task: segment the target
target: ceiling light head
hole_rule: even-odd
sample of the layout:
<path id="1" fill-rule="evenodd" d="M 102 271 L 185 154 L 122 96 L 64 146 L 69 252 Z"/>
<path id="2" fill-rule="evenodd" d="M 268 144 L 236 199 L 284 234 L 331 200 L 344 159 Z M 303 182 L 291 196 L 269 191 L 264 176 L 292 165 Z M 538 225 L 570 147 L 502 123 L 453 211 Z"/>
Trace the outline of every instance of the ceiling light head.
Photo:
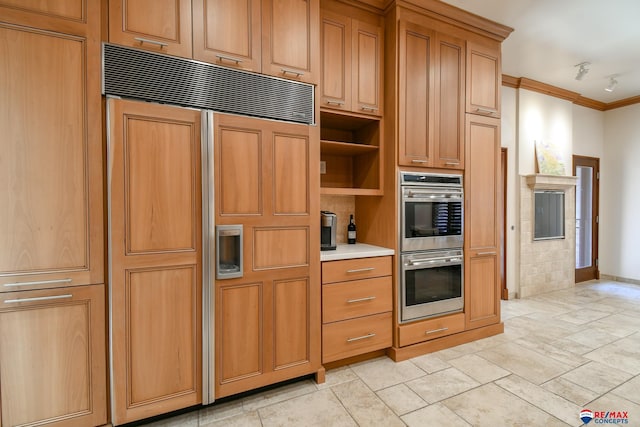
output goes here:
<path id="1" fill-rule="evenodd" d="M 605 86 L 605 91 L 609 92 L 613 92 L 618 83 L 618 82 L 615 77 L 616 76 L 611 76 L 610 79 L 609 84 L 606 88 Z"/>
<path id="2" fill-rule="evenodd" d="M 575 77 L 576 80 L 581 81 L 584 77 L 589 71 L 587 67 L 591 64 L 590 63 L 585 61 L 574 66 L 579 68 L 576 76 Z"/>

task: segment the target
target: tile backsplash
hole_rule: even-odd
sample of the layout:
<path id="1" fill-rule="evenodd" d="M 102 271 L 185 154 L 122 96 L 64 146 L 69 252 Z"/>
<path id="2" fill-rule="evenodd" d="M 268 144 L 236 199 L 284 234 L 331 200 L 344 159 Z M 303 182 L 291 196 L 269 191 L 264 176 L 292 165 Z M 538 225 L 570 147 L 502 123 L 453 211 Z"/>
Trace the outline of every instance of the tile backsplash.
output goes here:
<path id="1" fill-rule="evenodd" d="M 320 204 L 322 210 L 331 211 L 337 215 L 336 243 L 347 243 L 347 226 L 349 222 L 349 216 L 353 213 L 356 226 L 358 220 L 355 216 L 355 196 L 331 195 L 321 195 Z"/>

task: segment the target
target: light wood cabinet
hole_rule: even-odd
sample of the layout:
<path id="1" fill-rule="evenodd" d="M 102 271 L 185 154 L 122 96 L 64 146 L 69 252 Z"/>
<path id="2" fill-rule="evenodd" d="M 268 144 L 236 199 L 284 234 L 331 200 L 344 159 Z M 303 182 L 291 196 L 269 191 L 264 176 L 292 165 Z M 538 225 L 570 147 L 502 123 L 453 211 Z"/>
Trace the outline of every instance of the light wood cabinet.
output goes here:
<path id="1" fill-rule="evenodd" d="M 464 96 L 465 66 L 464 41 L 456 38 L 447 36 L 411 22 L 399 21 L 399 91 L 398 95 L 399 111 L 398 146 L 399 150 L 398 157 L 400 166 L 411 166 L 464 169 Z"/>
<path id="2" fill-rule="evenodd" d="M 319 196 L 311 190 L 319 185 L 317 174 L 310 174 L 311 165 L 318 162 L 318 146 L 308 126 L 219 114 L 214 116 L 215 221 L 217 225 L 242 224 L 244 265 L 243 277 L 215 281 L 215 397 L 219 398 L 319 371 L 320 367 L 320 275 L 318 251 L 319 245 L 319 217 Z"/>
<path id="3" fill-rule="evenodd" d="M 466 153 L 467 163 L 465 175 L 465 316 L 467 329 L 498 323 L 500 319 L 500 288 L 498 255 L 499 251 L 499 196 L 500 138 L 500 119 L 471 115 L 466 116 Z"/>
<path id="4" fill-rule="evenodd" d="M 261 72 L 261 0 L 193 0 L 193 55 L 194 59 L 216 64 L 257 72 Z"/>
<path id="5" fill-rule="evenodd" d="M 0 173 L 0 292 L 100 283 L 104 283 L 103 258 L 102 148 L 100 78 L 99 9 L 92 4 L 78 12 L 80 1 L 46 6 L 41 2 L 25 2 L 22 14 L 0 7 L 1 16 L 24 26 L 0 22 L 0 58 L 4 58 L 0 86 L 0 117 L 2 160 Z M 77 17 L 73 24 L 59 24 L 65 15 Z M 59 31 L 75 31 L 74 36 Z M 33 27 L 42 24 L 47 31 Z"/>
<path id="6" fill-rule="evenodd" d="M 134 1 L 122 0 L 109 0 L 109 41 L 112 43 L 150 50 L 155 52 L 190 58 L 192 57 L 192 17 L 191 0 L 138 0 Z"/>
<path id="7" fill-rule="evenodd" d="M 316 84 L 318 80 L 319 66 L 319 0 L 262 0 L 262 7 L 262 71 L 266 74 Z"/>
<path id="8" fill-rule="evenodd" d="M 3 22 L 25 25 L 35 28 L 51 30 L 57 32 L 84 36 L 99 37 L 99 22 L 94 20 L 100 17 L 100 2 L 88 0 L 61 0 L 52 2 L 37 0 L 1 0 L 0 5 L 0 14 Z"/>
<path id="9" fill-rule="evenodd" d="M 149 103 L 109 99 L 108 103 L 109 127 L 108 163 L 110 190 L 108 197 L 110 210 L 111 284 L 112 414 L 113 424 L 121 424 L 201 403 L 202 334 L 201 167 L 200 152 L 201 116 L 199 111 Z"/>
<path id="10" fill-rule="evenodd" d="M 321 107 L 326 108 L 378 116 L 382 116 L 382 51 L 383 43 L 382 28 L 331 11 L 323 10 L 321 24 L 322 77 L 320 87 L 322 92 L 321 99 Z"/>
<path id="11" fill-rule="evenodd" d="M 14 292 L 0 294 L 0 409 L 0 425 L 6 426 L 29 425 L 41 425 L 78 427 L 104 425 L 107 421 L 104 285 L 90 285 L 41 290 Z"/>
<path id="12" fill-rule="evenodd" d="M 399 346 L 405 346 L 422 342 L 461 332 L 465 330 L 465 317 L 464 313 L 459 313 L 415 322 L 399 326 Z"/>
<path id="13" fill-rule="evenodd" d="M 393 308 L 391 266 L 392 256 L 385 256 L 322 262 L 322 324 L 322 362 L 328 363 L 386 348 L 392 345 L 393 326 L 392 313 Z"/>
<path id="14" fill-rule="evenodd" d="M 467 87 L 466 112 L 493 117 L 500 117 L 500 109 L 501 63 L 500 44 L 490 45 L 485 45 L 470 41 L 467 44 L 467 66 L 466 81 Z"/>

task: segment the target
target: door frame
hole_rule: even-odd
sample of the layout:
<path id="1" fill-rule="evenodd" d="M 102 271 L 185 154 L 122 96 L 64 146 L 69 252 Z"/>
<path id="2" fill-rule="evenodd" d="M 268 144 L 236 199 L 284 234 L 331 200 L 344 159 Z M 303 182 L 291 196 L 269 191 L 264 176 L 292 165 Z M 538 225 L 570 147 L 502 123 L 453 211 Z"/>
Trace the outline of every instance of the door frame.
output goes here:
<path id="1" fill-rule="evenodd" d="M 500 229 L 500 254 L 501 258 L 500 263 L 501 299 L 505 300 L 509 300 L 509 293 L 507 285 L 507 201 L 508 163 L 508 148 L 504 147 L 501 147 L 501 181 L 500 190 L 502 194 L 500 198 L 502 206 L 500 211 L 502 215 Z"/>
<path id="2" fill-rule="evenodd" d="M 600 159 L 595 157 L 582 156 L 578 155 L 573 155 L 573 175 L 576 176 L 576 170 L 577 166 L 583 166 L 592 167 L 594 172 L 592 199 L 592 262 L 590 267 L 579 269 L 575 268 L 575 282 L 577 283 L 600 278 L 598 262 L 599 256 L 598 252 L 599 240 L 599 188 L 600 166 Z M 577 194 L 575 200 L 577 206 Z"/>

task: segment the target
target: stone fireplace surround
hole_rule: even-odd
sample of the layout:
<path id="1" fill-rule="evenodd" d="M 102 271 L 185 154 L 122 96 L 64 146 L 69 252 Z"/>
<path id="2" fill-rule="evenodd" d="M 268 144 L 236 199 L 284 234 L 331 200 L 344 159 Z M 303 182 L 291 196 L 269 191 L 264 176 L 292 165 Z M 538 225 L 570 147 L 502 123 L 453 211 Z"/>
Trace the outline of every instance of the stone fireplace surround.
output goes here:
<path id="1" fill-rule="evenodd" d="M 578 177 L 535 174 L 520 177 L 520 214 L 519 275 L 519 288 L 518 297 L 527 297 L 541 293 L 573 287 L 575 283 L 575 188 Z M 534 220 L 534 190 L 563 190 L 565 194 L 565 239 L 533 240 Z"/>

